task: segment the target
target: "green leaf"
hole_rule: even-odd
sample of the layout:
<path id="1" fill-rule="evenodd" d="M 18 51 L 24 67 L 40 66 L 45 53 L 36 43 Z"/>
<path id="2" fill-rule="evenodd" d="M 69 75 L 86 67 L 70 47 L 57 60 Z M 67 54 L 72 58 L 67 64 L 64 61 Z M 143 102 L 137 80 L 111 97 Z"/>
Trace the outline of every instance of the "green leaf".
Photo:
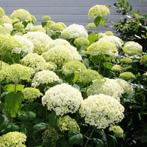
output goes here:
<path id="1" fill-rule="evenodd" d="M 4 98 L 4 107 L 5 111 L 9 114 L 7 115 L 10 115 L 10 117 L 15 118 L 17 114 L 17 113 L 19 110 L 21 106 L 21 104 L 23 100 L 23 94 L 20 92 L 10 92 L 12 93 L 8 93 Z"/>
<path id="2" fill-rule="evenodd" d="M 113 64 L 109 62 L 105 62 L 104 64 L 103 62 L 103 66 L 107 69 L 111 69 L 113 65 Z"/>
<path id="3" fill-rule="evenodd" d="M 15 92 L 22 91 L 24 89 L 24 85 L 18 84 L 14 85 L 16 84 L 9 84 L 4 86 L 4 91 L 9 92 Z"/>
<path id="4" fill-rule="evenodd" d="M 107 138 L 108 140 L 108 146 L 111 147 L 116 147 L 117 143 L 117 140 L 115 136 L 110 135 L 109 134 Z"/>
<path id="5" fill-rule="evenodd" d="M 103 17 L 99 16 L 97 16 L 94 21 L 94 22 L 96 26 L 101 25 L 105 25 L 105 19 Z"/>
<path id="6" fill-rule="evenodd" d="M 97 40 L 98 38 L 98 34 L 94 32 L 90 34 L 89 33 L 88 39 L 90 43 L 91 44 Z"/>
<path id="7" fill-rule="evenodd" d="M 0 132 L 4 131 L 9 122 L 8 118 L 4 115 L 0 115 Z"/>
<path id="8" fill-rule="evenodd" d="M 83 135 L 80 133 L 71 135 L 70 136 L 68 140 L 70 144 L 79 144 L 83 142 Z"/>
<path id="9" fill-rule="evenodd" d="M 42 122 L 40 123 L 39 123 L 33 126 L 34 133 L 35 132 L 42 131 L 46 129 L 48 126 L 46 123 Z"/>
<path id="10" fill-rule="evenodd" d="M 48 122 L 51 127 L 56 127 L 57 125 L 57 117 L 55 112 L 51 112 L 48 116 Z"/>
<path id="11" fill-rule="evenodd" d="M 105 145 L 103 141 L 103 140 L 96 138 L 93 139 L 93 140 L 96 145 L 96 147 L 105 147 Z"/>
<path id="12" fill-rule="evenodd" d="M 30 111 L 21 111 L 19 112 L 18 113 L 18 118 L 24 121 L 29 121 L 35 119 L 36 115 L 34 112 Z"/>

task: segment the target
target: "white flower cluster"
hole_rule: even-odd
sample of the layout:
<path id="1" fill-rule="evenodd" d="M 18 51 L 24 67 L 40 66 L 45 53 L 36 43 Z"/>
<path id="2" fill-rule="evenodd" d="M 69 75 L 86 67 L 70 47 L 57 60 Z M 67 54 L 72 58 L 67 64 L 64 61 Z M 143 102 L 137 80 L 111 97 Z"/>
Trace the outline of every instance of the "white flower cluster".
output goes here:
<path id="1" fill-rule="evenodd" d="M 114 98 L 113 97 L 101 94 L 100 95 L 96 95 L 90 96 L 82 102 L 79 112 L 82 118 L 83 117 L 85 121 L 85 123 L 86 123 L 92 126 L 94 126 L 98 128 L 99 129 L 104 129 L 111 125 L 112 124 L 120 122 L 123 118 L 124 116 L 123 111 L 124 113 L 124 107 Z"/>
<path id="2" fill-rule="evenodd" d="M 141 54 L 143 49 L 141 45 L 138 43 L 133 41 L 129 41 L 125 43 L 123 49 L 123 50 L 126 54 L 131 56 L 134 55 L 140 55 Z"/>
<path id="3" fill-rule="evenodd" d="M 71 25 L 66 28 L 61 32 L 61 36 L 66 39 L 70 39 L 79 37 L 83 37 L 87 38 L 88 36 L 87 30 L 84 28 L 84 26 L 76 24 L 73 24 Z"/>
<path id="4" fill-rule="evenodd" d="M 21 44 L 21 48 L 20 46 L 19 50 L 15 50 L 17 51 L 13 50 L 13 52 L 23 53 L 21 54 L 25 55 L 29 53 L 32 53 L 34 48 L 34 46 L 32 42 L 24 36 L 16 35 L 13 37 Z"/>
<path id="5" fill-rule="evenodd" d="M 133 89 L 131 85 L 127 82 L 123 80 L 119 79 L 113 79 L 106 78 L 99 80 L 95 80 L 92 85 L 89 86 L 87 90 L 87 95 L 103 94 L 111 96 L 117 99 L 118 100 L 120 100 L 120 97 L 123 96 L 121 95 L 125 93 L 130 94 L 132 95 L 133 93 Z"/>
<path id="6" fill-rule="evenodd" d="M 61 82 L 60 78 L 57 76 L 55 72 L 48 70 L 44 70 L 37 72 L 34 77 L 32 81 L 32 86 L 35 87 L 39 86 L 40 85 L 45 85 L 43 84 L 47 85 L 50 84 L 57 83 Z"/>
<path id="7" fill-rule="evenodd" d="M 115 44 L 117 48 L 121 48 L 123 44 L 123 42 L 119 37 L 113 36 L 106 36 L 105 34 L 105 36 L 99 39 L 99 42 L 103 41 L 101 42 L 106 41 L 107 41 L 111 42 Z"/>
<path id="8" fill-rule="evenodd" d="M 23 36 L 27 37 L 30 41 L 32 41 L 34 45 L 34 52 L 40 54 L 41 54 L 46 51 L 48 51 L 52 43 L 52 40 L 49 36 L 42 32 L 29 32 Z"/>
<path id="9" fill-rule="evenodd" d="M 83 99 L 81 94 L 79 90 L 67 84 L 63 83 L 55 86 L 49 89 L 42 98 L 42 104 L 47 106 L 47 109 L 51 111 L 51 110 L 55 111 L 56 115 L 60 115 L 62 116 L 69 113 L 74 113 L 78 110 Z"/>

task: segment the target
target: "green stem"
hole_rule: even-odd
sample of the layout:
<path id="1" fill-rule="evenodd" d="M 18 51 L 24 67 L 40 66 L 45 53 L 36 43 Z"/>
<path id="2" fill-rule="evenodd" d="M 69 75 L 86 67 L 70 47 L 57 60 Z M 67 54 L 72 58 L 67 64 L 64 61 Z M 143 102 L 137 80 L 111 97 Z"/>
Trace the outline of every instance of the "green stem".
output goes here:
<path id="1" fill-rule="evenodd" d="M 108 147 L 108 142 L 106 134 L 104 130 L 102 130 L 102 138 L 106 147 Z"/>
<path id="2" fill-rule="evenodd" d="M 92 129 L 92 130 L 84 146 L 84 147 L 88 147 L 87 146 L 93 134 L 95 129 Z"/>

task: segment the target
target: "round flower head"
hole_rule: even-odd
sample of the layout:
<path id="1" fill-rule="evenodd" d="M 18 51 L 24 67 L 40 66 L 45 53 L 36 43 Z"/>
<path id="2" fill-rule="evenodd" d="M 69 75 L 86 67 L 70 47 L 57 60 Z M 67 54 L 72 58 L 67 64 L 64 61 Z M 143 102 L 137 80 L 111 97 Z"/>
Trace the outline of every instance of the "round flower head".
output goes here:
<path id="1" fill-rule="evenodd" d="M 72 55 L 72 50 L 69 49 L 69 47 L 62 45 L 61 46 L 59 45 L 57 46 L 56 46 L 52 48 L 48 51 L 42 54 L 43 58 L 48 62 L 50 62 L 50 61 L 54 63 L 58 66 L 60 67 L 61 66 L 67 62 L 75 59 L 77 56 L 76 57 L 73 53 Z"/>
<path id="2" fill-rule="evenodd" d="M 13 64 L 3 69 L 2 70 L 3 76 L 6 80 L 6 81 L 10 83 L 10 82 L 17 83 L 21 82 L 21 80 L 30 81 L 31 78 L 34 73 L 34 70 L 32 68 L 28 67 L 18 64 Z"/>
<path id="3" fill-rule="evenodd" d="M 147 54 L 146 54 L 142 56 L 140 60 L 140 63 L 143 65 L 147 66 Z"/>
<path id="4" fill-rule="evenodd" d="M 124 112 L 124 108 L 117 100 L 112 97 L 107 95 L 100 94 L 98 95 L 89 96 L 87 99 L 84 99 L 81 105 L 79 112 L 82 118 L 83 117 L 84 119 L 86 124 L 88 124 L 92 126 L 94 126 L 99 129 L 104 129 L 111 125 L 112 124 L 120 122 L 123 118 L 124 117 L 123 112 Z"/>
<path id="5" fill-rule="evenodd" d="M 134 74 L 131 72 L 124 72 L 122 73 L 118 76 L 122 79 L 127 80 L 131 80 L 136 78 Z"/>
<path id="6" fill-rule="evenodd" d="M 39 54 L 43 54 L 41 53 L 48 51 L 52 43 L 52 40 L 49 36 L 42 32 L 29 32 L 23 36 L 27 37 L 30 41 L 32 41 L 34 45 L 34 52 Z"/>
<path id="7" fill-rule="evenodd" d="M 74 61 L 70 61 L 66 63 L 65 64 L 62 68 L 62 73 L 67 76 L 68 75 L 73 74 L 75 72 L 79 72 L 85 70 L 86 70 L 86 66 L 82 63 L 80 61 L 72 60 Z"/>
<path id="8" fill-rule="evenodd" d="M 83 37 L 79 37 L 75 39 L 74 44 L 78 47 L 84 46 L 88 46 L 89 44 L 89 40 L 87 38 Z"/>
<path id="9" fill-rule="evenodd" d="M 55 71 L 57 69 L 57 65 L 55 63 L 51 62 L 46 62 L 45 65 L 45 69 L 48 70 Z"/>
<path id="10" fill-rule="evenodd" d="M 63 83 L 64 84 L 55 85 L 57 86 L 52 87 L 47 91 L 46 92 L 42 99 L 42 104 L 47 106 L 47 109 L 51 111 L 51 110 L 55 111 L 56 115 L 60 115 L 62 116 L 69 113 L 74 113 L 78 110 L 83 99 L 81 94 L 79 90 L 67 84 Z"/>
<path id="11" fill-rule="evenodd" d="M 87 90 L 87 95 L 103 94 L 111 96 L 117 99 L 118 100 L 120 100 L 121 95 L 125 92 L 124 91 L 123 89 L 115 79 L 111 79 L 105 78 L 106 79 L 99 80 L 95 80 L 92 85 L 89 86 Z"/>
<path id="12" fill-rule="evenodd" d="M 87 95 L 91 95 L 102 94 L 108 95 L 113 97 L 119 101 L 120 101 L 120 97 L 125 93 L 131 96 L 132 96 L 134 92 L 132 86 L 127 82 L 121 79 L 113 79 L 103 78 L 105 79 L 97 80 L 93 81 L 93 84 L 88 87 L 87 91 Z"/>
<path id="13" fill-rule="evenodd" d="M 66 25 L 65 24 L 61 22 L 56 22 L 58 23 L 53 23 L 52 26 L 51 24 L 49 28 L 54 31 L 58 31 L 59 32 L 65 29 L 66 27 Z"/>
<path id="14" fill-rule="evenodd" d="M 46 30 L 40 25 L 36 25 L 34 26 L 33 24 L 29 23 L 25 29 L 26 31 L 31 32 L 44 32 L 45 34 Z"/>
<path id="15" fill-rule="evenodd" d="M 142 46 L 136 42 L 132 41 L 129 41 L 125 43 L 123 49 L 124 53 L 131 56 L 136 55 L 140 55 L 142 52 Z"/>
<path id="16" fill-rule="evenodd" d="M 133 62 L 131 58 L 127 57 L 123 57 L 120 61 L 121 63 L 130 64 Z"/>
<path id="17" fill-rule="evenodd" d="M 108 7 L 104 5 L 96 5 L 92 7 L 91 7 L 88 12 L 88 17 L 94 19 L 99 16 L 103 17 L 109 15 L 110 13 L 110 11 Z"/>
<path id="18" fill-rule="evenodd" d="M 42 70 L 46 68 L 46 62 L 44 58 L 36 53 L 29 53 L 31 54 L 27 54 L 21 61 L 22 64 L 26 66 L 28 66 L 32 68 L 36 71 Z"/>
<path id="19" fill-rule="evenodd" d="M 38 72 L 37 72 L 34 77 L 32 81 L 32 86 L 35 87 L 39 86 L 40 85 L 47 85 L 61 82 L 61 81 L 58 76 L 57 76 L 55 72 L 47 70 L 43 70 Z"/>
<path id="20" fill-rule="evenodd" d="M 123 70 L 122 66 L 118 65 L 114 65 L 111 69 L 112 71 L 117 72 L 121 72 Z"/>
<path id="21" fill-rule="evenodd" d="M 72 45 L 66 40 L 59 38 L 54 40 L 53 41 L 51 47 L 54 47 L 58 45 L 60 46 L 63 45 L 69 47 Z"/>
<path id="22" fill-rule="evenodd" d="M 4 16 L 5 15 L 5 11 L 1 6 L 0 8 L 0 17 Z"/>
<path id="23" fill-rule="evenodd" d="M 117 125 L 113 125 L 115 126 L 111 126 L 109 129 L 110 132 L 113 132 L 114 136 L 119 138 L 123 138 L 124 137 L 124 133 L 123 129 L 119 126 Z"/>
<path id="24" fill-rule="evenodd" d="M 79 72 L 78 70 L 77 75 L 78 76 L 77 83 L 79 83 L 85 85 L 92 83 L 92 81 L 98 79 L 102 79 L 102 77 L 97 71 L 89 69 L 86 69 Z"/>
<path id="25" fill-rule="evenodd" d="M 16 40 L 20 43 L 22 47 L 21 46 L 20 51 L 23 55 L 23 56 L 29 53 L 32 53 L 34 48 L 34 46 L 32 42 L 24 36 L 16 35 L 14 36 Z"/>
<path id="26" fill-rule="evenodd" d="M 69 115 L 65 115 L 67 116 L 60 117 L 58 121 L 58 126 L 61 132 L 67 132 L 67 131 L 75 133 L 76 131 L 76 133 L 79 132 L 80 132 L 80 128 L 78 124 L 75 119 L 72 119 Z"/>
<path id="27" fill-rule="evenodd" d="M 115 44 L 117 48 L 121 48 L 123 44 L 123 42 L 119 37 L 113 36 L 105 36 L 101 38 L 100 37 L 99 42 L 101 42 L 108 41 L 114 43 Z"/>
<path id="28" fill-rule="evenodd" d="M 85 27 L 88 29 L 95 29 L 96 27 L 95 23 L 87 23 L 89 24 Z"/>
<path id="29" fill-rule="evenodd" d="M 93 55 L 108 55 L 113 57 L 118 55 L 118 52 L 116 47 L 114 43 L 107 41 L 98 41 L 92 44 L 87 48 L 85 52 L 88 54 Z"/>
<path id="30" fill-rule="evenodd" d="M 84 27 L 84 26 L 76 24 L 73 24 L 64 29 L 61 33 L 61 37 L 66 39 L 70 39 L 79 37 L 83 37 L 87 38 L 88 36 L 88 34 L 85 28 Z"/>
<path id="31" fill-rule="evenodd" d="M 32 16 L 27 10 L 23 9 L 16 9 L 18 10 L 14 10 L 11 15 L 10 17 L 15 20 L 16 19 L 23 22 L 25 21 L 28 22 L 32 22 L 33 21 Z"/>
<path id="32" fill-rule="evenodd" d="M 2 56 L 4 60 L 7 59 L 8 55 L 10 56 L 12 52 L 18 49 L 19 51 L 19 49 L 21 46 L 21 45 L 13 36 L 7 35 L 2 35 L 1 33 L 0 38 L 0 47 L 1 45 L 0 50 L 0 56 Z"/>
<path id="33" fill-rule="evenodd" d="M 23 23 L 21 22 L 16 22 L 18 23 L 14 23 L 13 26 L 14 30 L 19 34 L 24 34 L 25 32 L 25 27 Z"/>
<path id="34" fill-rule="evenodd" d="M 30 101 L 31 102 L 38 98 L 38 97 L 42 96 L 42 93 L 39 91 L 40 90 L 35 88 L 29 87 L 25 88 L 24 88 L 22 92 L 24 96 L 24 99 Z"/>
<path id="35" fill-rule="evenodd" d="M 7 29 L 8 32 L 11 32 L 13 29 L 13 25 L 10 23 L 4 23 L 3 26 L 6 30 Z"/>
<path id="36" fill-rule="evenodd" d="M 1 136 L 0 137 L 0 143 L 1 147 L 27 147 L 25 146 L 26 138 L 27 138 L 26 135 L 20 132 L 13 131 L 15 132 L 9 132 Z"/>
<path id="37" fill-rule="evenodd" d="M 10 34 L 10 31 L 8 30 L 4 27 L 0 25 L 0 34 Z"/>

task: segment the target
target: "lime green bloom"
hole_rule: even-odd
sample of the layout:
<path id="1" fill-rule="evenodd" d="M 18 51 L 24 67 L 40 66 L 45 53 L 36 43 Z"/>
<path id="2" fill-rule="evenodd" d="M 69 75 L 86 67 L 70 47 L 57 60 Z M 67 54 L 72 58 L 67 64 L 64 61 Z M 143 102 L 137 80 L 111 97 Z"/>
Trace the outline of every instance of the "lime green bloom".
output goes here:
<path id="1" fill-rule="evenodd" d="M 72 74 L 76 72 L 80 72 L 84 70 L 86 70 L 86 66 L 84 64 L 79 61 L 73 60 L 74 61 L 70 61 L 66 63 L 65 64 L 62 68 L 62 73 L 67 76 L 68 75 Z"/>
<path id="2" fill-rule="evenodd" d="M 84 99 L 79 110 L 79 113 L 82 118 L 84 118 L 86 124 L 88 124 L 92 126 L 94 126 L 99 129 L 104 129 L 111 125 L 112 124 L 120 122 L 124 117 L 124 113 L 123 115 L 124 109 L 123 105 L 121 105 L 119 101 L 118 101 L 114 98 L 110 96 L 102 94 L 98 94 L 100 95 L 94 95 L 87 97 L 89 98 Z"/>
<path id="3" fill-rule="evenodd" d="M 99 16 L 103 17 L 109 15 L 110 13 L 110 11 L 108 7 L 104 5 L 96 5 L 92 7 L 91 7 L 88 12 L 88 17 L 94 19 Z"/>
<path id="4" fill-rule="evenodd" d="M 65 24 L 61 22 L 59 22 L 51 24 L 49 28 L 54 31 L 59 31 L 59 32 L 65 29 L 66 27 L 66 25 Z"/>
<path id="5" fill-rule="evenodd" d="M 32 16 L 27 10 L 23 9 L 16 9 L 18 10 L 14 10 L 11 15 L 10 17 L 15 20 L 15 19 L 19 19 L 18 20 L 23 22 L 25 21 L 28 22 L 32 22 L 33 20 Z"/>
<path id="6" fill-rule="evenodd" d="M 6 82 L 11 83 L 11 82 L 14 83 L 18 83 L 22 81 L 22 80 L 24 81 L 28 81 L 28 82 L 30 81 L 33 74 L 34 74 L 34 70 L 31 68 L 18 64 L 13 64 L 5 68 L 2 68 L 1 72 L 6 81 Z"/>
<path id="7" fill-rule="evenodd" d="M 131 80 L 136 78 L 135 75 L 131 72 L 124 72 L 120 74 L 119 77 L 125 80 Z"/>
<path id="8" fill-rule="evenodd" d="M 83 37 L 79 37 L 75 39 L 74 44 L 78 47 L 84 46 L 88 46 L 89 44 L 89 40 L 87 38 Z"/>
<path id="9" fill-rule="evenodd" d="M 146 54 L 142 56 L 140 60 L 140 63 L 143 65 L 147 66 L 147 54 Z"/>
<path id="10" fill-rule="evenodd" d="M 4 16 L 5 15 L 5 11 L 1 6 L 0 8 L 0 17 Z"/>
<path id="11" fill-rule="evenodd" d="M 24 88 L 22 92 L 24 96 L 24 100 L 29 100 L 27 101 L 33 102 L 33 101 L 41 96 L 42 96 L 42 94 L 39 89 L 30 87 L 26 87 L 28 88 Z"/>
<path id="12" fill-rule="evenodd" d="M 121 63 L 130 64 L 134 61 L 130 58 L 128 57 L 123 57 L 120 61 Z"/>
<path id="13" fill-rule="evenodd" d="M 92 44 L 86 49 L 85 53 L 93 56 L 98 55 L 108 55 L 114 57 L 118 55 L 118 51 L 115 44 L 108 41 L 99 41 L 101 42 L 98 41 Z"/>
<path id="14" fill-rule="evenodd" d="M 140 55 L 142 52 L 142 46 L 138 43 L 133 41 L 129 41 L 125 43 L 123 49 L 124 53 L 131 56 L 136 55 Z"/>
<path id="15" fill-rule="evenodd" d="M 85 27 L 88 29 L 92 29 L 96 28 L 96 27 L 95 23 L 87 23 L 89 24 Z"/>
<path id="16" fill-rule="evenodd" d="M 46 30 L 40 25 L 34 25 L 30 23 L 29 23 L 25 29 L 26 31 L 31 32 L 44 32 L 45 34 Z"/>
<path id="17" fill-rule="evenodd" d="M 72 119 L 69 115 L 65 115 L 67 116 L 60 117 L 58 121 L 58 126 L 61 132 L 68 132 L 66 131 L 73 132 L 77 132 L 75 133 L 80 132 L 80 128 L 78 124 L 75 119 Z"/>
<path id="18" fill-rule="evenodd" d="M 119 138 L 123 138 L 124 137 L 124 133 L 123 129 L 119 126 L 117 125 L 113 125 L 115 126 L 110 126 L 109 131 L 114 133 L 115 137 Z"/>
<path id="19" fill-rule="evenodd" d="M 26 138 L 27 138 L 25 134 L 20 132 L 15 132 L 17 131 L 13 132 L 10 132 L 5 134 L 1 136 L 0 137 L 0 146 L 3 147 L 26 147 L 25 142 L 26 142 Z"/>
<path id="20" fill-rule="evenodd" d="M 119 72 L 123 71 L 123 70 L 122 66 L 118 65 L 114 65 L 111 69 L 112 71 Z"/>

